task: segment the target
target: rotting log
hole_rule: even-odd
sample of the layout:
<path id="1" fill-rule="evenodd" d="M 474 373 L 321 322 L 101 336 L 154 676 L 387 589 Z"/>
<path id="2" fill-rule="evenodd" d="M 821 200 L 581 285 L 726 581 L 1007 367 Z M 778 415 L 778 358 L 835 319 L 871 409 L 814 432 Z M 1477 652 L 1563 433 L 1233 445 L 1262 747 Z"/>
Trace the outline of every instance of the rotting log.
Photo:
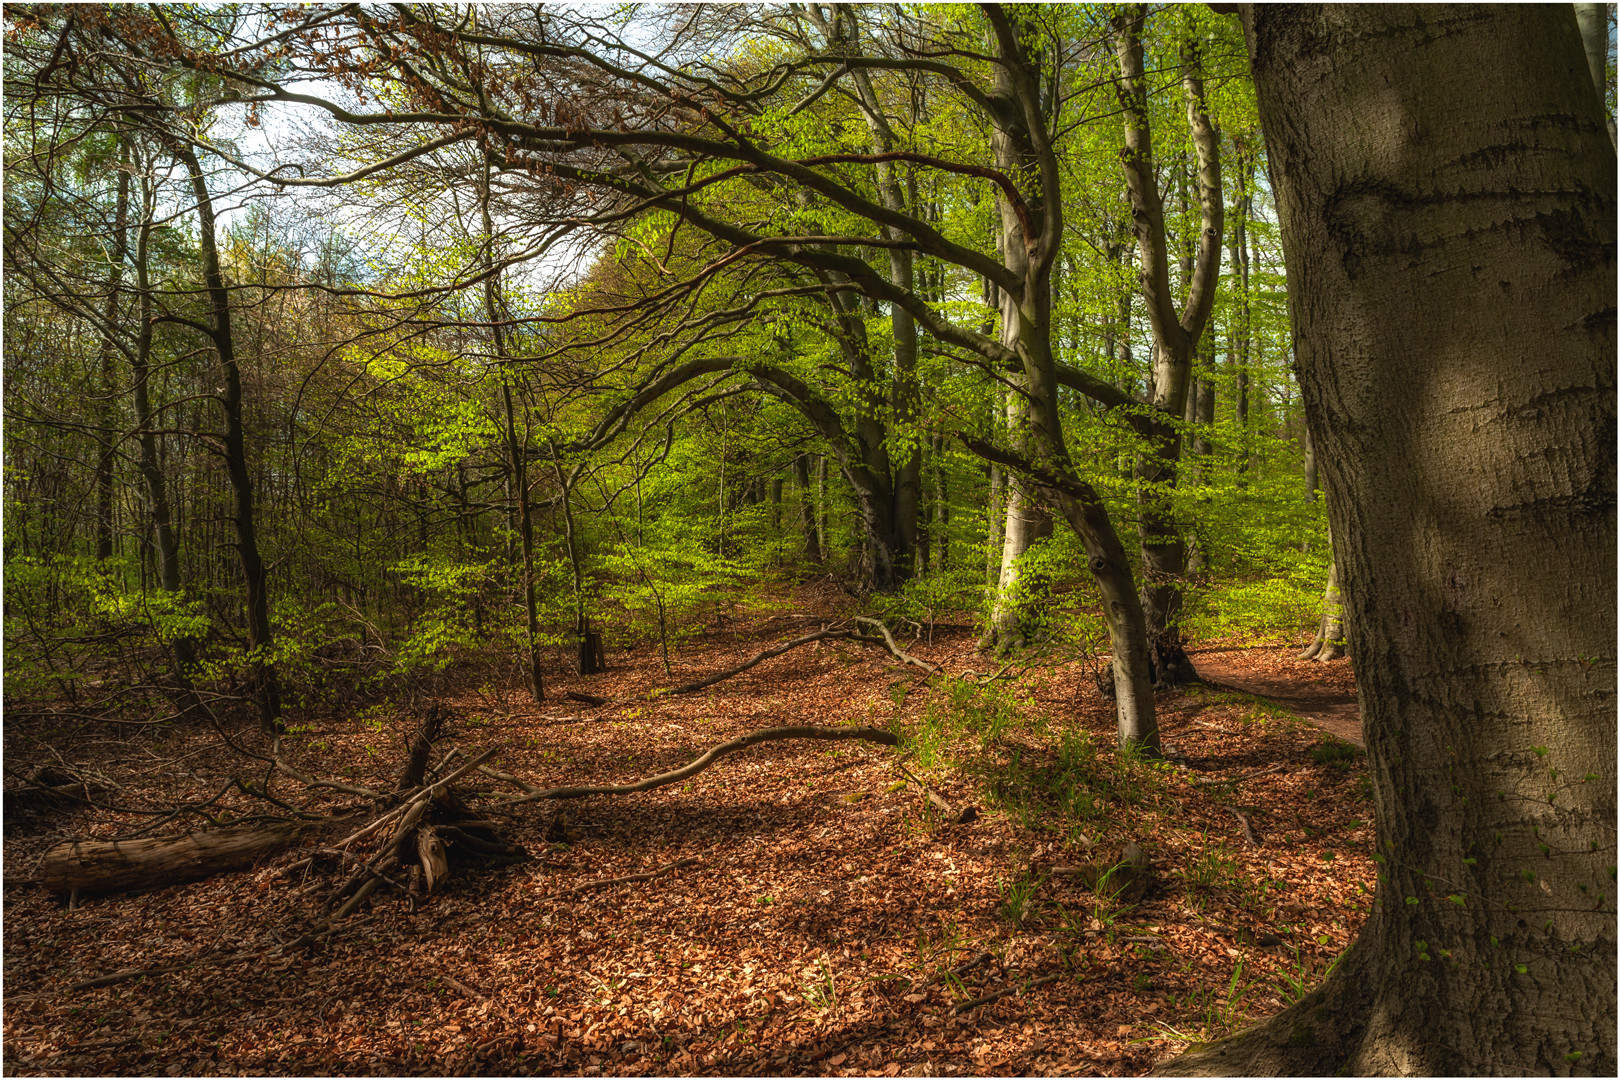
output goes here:
<path id="1" fill-rule="evenodd" d="M 899 745 L 897 736 L 889 731 L 868 727 L 842 727 L 832 728 L 797 726 L 762 729 L 752 732 L 716 746 L 686 766 L 630 784 L 541 789 L 495 804 L 502 807 L 546 799 L 557 800 L 581 798 L 594 795 L 614 795 L 639 793 L 684 780 L 704 770 L 722 757 L 764 742 L 798 739 L 833 740 L 862 740 L 890 746 Z"/>
<path id="2" fill-rule="evenodd" d="M 226 828 L 190 833 L 183 836 L 112 841 L 69 841 L 53 847 L 41 859 L 37 876 L 39 883 L 53 890 L 113 891 L 161 886 L 251 867 L 264 858 L 288 847 L 329 823 L 319 822 Z"/>

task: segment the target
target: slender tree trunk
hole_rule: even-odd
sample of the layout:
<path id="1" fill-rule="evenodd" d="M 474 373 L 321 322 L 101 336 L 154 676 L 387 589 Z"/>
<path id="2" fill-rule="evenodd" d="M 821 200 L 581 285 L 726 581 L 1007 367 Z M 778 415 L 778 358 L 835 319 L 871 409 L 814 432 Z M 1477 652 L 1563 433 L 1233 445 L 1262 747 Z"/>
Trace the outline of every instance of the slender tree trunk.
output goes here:
<path id="1" fill-rule="evenodd" d="M 156 193 L 150 180 L 142 179 L 142 217 L 138 226 L 134 265 L 138 308 L 138 330 L 132 361 L 132 399 L 137 433 L 138 465 L 150 505 L 155 568 L 159 588 L 173 599 L 181 594 L 180 553 L 172 518 L 166 479 L 159 456 L 150 401 L 150 365 L 155 313 L 149 274 L 150 233 L 156 205 Z M 195 665 L 195 648 L 189 635 L 177 635 L 170 643 L 179 679 L 188 688 Z"/>
<path id="2" fill-rule="evenodd" d="M 1004 489 L 1005 511 L 996 591 L 987 633 L 980 643 L 981 648 L 1005 652 L 1025 645 L 1027 624 L 1049 606 L 1050 598 L 1046 595 L 1047 576 L 1035 572 L 1026 562 L 1025 557 L 1037 541 L 1052 536 L 1052 519 L 1040 500 L 1027 483 L 1016 477 L 1008 477 Z M 1010 393 L 1007 397 L 1007 427 L 1010 443 L 1028 453 L 1029 443 L 1027 434 L 1021 437 L 1018 432 L 1027 432 L 1030 422 L 1028 401 L 1021 393 Z"/>
<path id="3" fill-rule="evenodd" d="M 1309 498 L 1314 502 L 1318 497 L 1320 488 L 1319 475 L 1319 468 L 1314 445 L 1307 425 L 1304 435 L 1304 465 L 1303 470 L 1305 484 Z"/>
<path id="4" fill-rule="evenodd" d="M 509 495 L 515 495 L 522 561 L 521 567 L 526 621 L 525 636 L 530 690 L 534 700 L 541 703 L 545 697 L 539 642 L 539 628 L 534 561 L 533 525 L 529 494 L 527 433 L 520 437 L 517 426 L 512 389 L 513 374 L 507 362 L 509 357 L 504 324 L 504 306 L 500 293 L 500 274 L 493 269 L 494 232 L 490 205 L 490 166 L 486 159 L 483 168 L 480 203 L 485 265 L 484 299 L 486 315 L 490 323 L 501 389 L 510 478 Z M 570 555 L 574 555 L 570 517 L 569 539 Z M 566 513 L 567 493 L 565 485 L 563 496 Z M 583 636 L 584 628 L 581 624 L 577 629 Z M 577 558 L 574 567 L 578 578 Z"/>
<path id="5" fill-rule="evenodd" d="M 887 533 L 874 531 L 870 537 L 874 558 L 874 585 L 881 591 L 897 590 L 917 569 L 922 479 L 922 447 L 909 430 L 916 421 L 919 398 L 916 369 L 918 334 L 914 316 L 898 303 L 889 305 L 893 347 L 893 373 L 888 402 L 893 418 L 888 436 L 901 435 L 903 449 L 888 481 L 893 501 L 887 509 Z M 861 55 L 858 5 L 833 6 L 831 23 L 816 3 L 804 8 L 830 46 L 847 55 Z M 870 133 L 873 152 L 883 154 L 894 150 L 896 141 L 884 108 L 863 68 L 855 67 L 849 72 Z M 876 163 L 877 191 L 886 209 L 910 215 L 918 204 L 915 181 L 903 182 L 899 171 L 889 162 Z M 915 291 L 913 252 L 906 246 L 887 248 L 891 284 L 909 292 Z M 908 238 L 902 231 L 883 227 L 886 238 L 902 243 Z M 868 467 L 877 464 L 869 453 Z M 885 454 L 885 466 L 892 456 Z"/>
<path id="6" fill-rule="evenodd" d="M 245 443 L 241 374 L 234 348 L 230 294 L 224 279 L 216 241 L 216 222 L 212 200 L 198 160 L 187 144 L 177 143 L 174 150 L 189 172 L 198 215 L 203 275 L 211 306 L 211 336 L 225 384 L 218 398 L 225 416 L 224 458 L 232 492 L 236 543 L 244 579 L 250 664 L 262 727 L 271 732 L 281 731 L 279 677 L 270 655 L 273 645 L 267 590 L 267 575 L 258 544 L 253 487 Z"/>
<path id="7" fill-rule="evenodd" d="M 942 573 L 947 569 L 949 558 L 949 535 L 950 519 L 949 486 L 945 455 L 945 440 L 943 435 L 937 434 L 932 437 L 931 445 L 932 449 L 933 507 L 931 535 L 932 551 L 932 570 L 936 573 Z"/>
<path id="8" fill-rule="evenodd" d="M 1063 209 L 1059 163 L 1048 137 L 1041 78 L 1042 58 L 1028 52 L 1024 10 L 991 6 L 983 9 L 995 35 L 999 61 L 992 70 L 991 147 L 998 168 L 1009 175 L 1038 175 L 1042 183 L 1024 193 L 1019 207 L 997 194 L 1004 265 L 1022 284 L 1018 296 L 1003 295 L 1002 344 L 1018 357 L 1028 398 L 1030 460 L 1036 471 L 1051 476 L 1043 486 L 1080 537 L 1102 598 L 1114 654 L 1119 741 L 1156 755 L 1159 743 L 1143 612 L 1129 561 L 1098 492 L 1077 478 L 1065 443 L 1059 410 L 1056 362 L 1052 349 L 1051 272 L 1063 238 Z"/>
<path id="9" fill-rule="evenodd" d="M 1209 119 L 1204 98 L 1201 57 L 1196 42 L 1184 45 L 1182 59 L 1186 111 L 1196 153 L 1200 223 L 1196 254 L 1186 260 L 1185 272 L 1186 306 L 1179 313 L 1170 292 L 1169 261 L 1162 198 L 1158 191 L 1148 114 L 1141 37 L 1145 6 L 1116 17 L 1120 99 L 1126 119 L 1124 164 L 1139 255 L 1142 289 L 1154 334 L 1154 359 L 1149 399 L 1154 409 L 1141 421 L 1146 444 L 1135 465 L 1142 546 L 1142 601 L 1155 680 L 1162 686 L 1196 678 L 1179 627 L 1187 552 L 1173 501 L 1182 449 L 1180 420 L 1184 415 L 1194 356 L 1212 310 L 1218 277 L 1223 214 L 1218 132 Z"/>
<path id="10" fill-rule="evenodd" d="M 816 511 L 810 483 L 809 455 L 800 454 L 792 461 L 799 499 L 800 523 L 803 535 L 805 557 L 814 564 L 820 564 L 823 559 L 816 520 Z"/>
<path id="11" fill-rule="evenodd" d="M 117 388 L 114 368 L 116 350 L 112 328 L 118 325 L 121 290 L 128 253 L 127 241 L 130 176 L 127 167 L 129 152 L 120 139 L 117 175 L 112 253 L 113 264 L 104 314 L 109 329 L 104 331 L 99 353 L 102 384 L 97 410 L 100 430 L 96 436 L 100 448 L 95 475 L 97 502 L 96 527 L 96 557 L 99 563 L 110 559 L 113 553 L 114 470 L 117 444 L 115 403 Z"/>
<path id="12" fill-rule="evenodd" d="M 1004 542 L 1004 509 L 1005 475 L 1000 466 L 991 464 L 988 479 L 986 522 L 986 585 L 993 589 L 998 586 L 1002 547 Z"/>
<path id="13" fill-rule="evenodd" d="M 830 513 L 828 502 L 828 464 L 826 455 L 817 455 L 817 472 L 816 489 L 817 527 L 818 545 L 823 561 L 832 557 L 832 548 L 829 532 Z"/>
<path id="14" fill-rule="evenodd" d="M 1616 163 L 1570 6 L 1252 6 L 1244 14 L 1261 119 L 1273 165 L 1303 398 L 1321 461 L 1351 627 L 1376 814 L 1378 879 L 1371 915 L 1352 949 L 1318 990 L 1260 1026 L 1168 1065 L 1174 1074 L 1616 1075 L 1616 321 Z"/>

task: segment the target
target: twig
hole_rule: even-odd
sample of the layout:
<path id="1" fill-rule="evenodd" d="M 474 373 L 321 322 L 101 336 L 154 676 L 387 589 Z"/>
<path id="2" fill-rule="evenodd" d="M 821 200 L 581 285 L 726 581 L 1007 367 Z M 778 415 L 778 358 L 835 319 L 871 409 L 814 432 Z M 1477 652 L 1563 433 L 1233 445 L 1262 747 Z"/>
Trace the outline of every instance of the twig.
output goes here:
<path id="1" fill-rule="evenodd" d="M 471 1000 L 480 1001 L 486 1000 L 487 996 L 471 987 L 447 975 L 439 975 L 437 979 Z"/>
<path id="2" fill-rule="evenodd" d="M 1248 843 L 1254 846 L 1260 846 L 1261 842 L 1248 815 L 1241 810 L 1234 806 L 1227 806 L 1228 811 L 1234 815 L 1241 827 L 1244 836 Z"/>
<path id="3" fill-rule="evenodd" d="M 582 883 L 564 891 L 568 894 L 601 887 L 645 881 L 653 879 L 687 866 L 698 864 L 702 859 L 697 856 L 689 856 L 667 864 L 652 871 L 608 879 L 599 879 Z"/>
<path id="4" fill-rule="evenodd" d="M 720 758 L 760 743 L 792 739 L 843 740 L 857 739 L 891 746 L 898 745 L 898 738 L 891 732 L 869 727 L 847 727 L 831 728 L 796 726 L 761 729 L 716 746 L 686 766 L 627 785 L 613 785 L 555 788 L 536 791 L 496 803 L 494 807 L 504 807 L 545 799 L 572 799 L 595 795 L 613 795 L 639 793 L 684 780 L 704 770 Z"/>
<path id="5" fill-rule="evenodd" d="M 491 777 L 513 785 L 530 794 L 538 793 L 542 789 L 518 777 L 494 769 L 488 766 L 480 766 L 479 771 L 484 774 Z"/>
<path id="6" fill-rule="evenodd" d="M 1279 763 L 1272 766 L 1234 777 L 1205 779 L 1201 778 L 1193 778 L 1193 784 L 1212 785 L 1238 784 L 1254 778 L 1283 770 L 1289 767 L 1283 763 Z"/>
<path id="7" fill-rule="evenodd" d="M 1054 972 L 1036 979 L 1026 984 L 1016 984 L 955 1006 L 952 1011 L 954 1015 L 959 1015 L 970 1010 L 1010 995 L 1022 994 L 1039 986 L 1056 981 L 1063 976 L 1063 972 Z"/>
<path id="8" fill-rule="evenodd" d="M 923 988 L 929 987 L 943 980 L 947 974 L 959 980 L 967 973 L 987 961 L 995 959 L 990 952 L 982 951 L 973 957 L 946 971 L 938 973 L 923 984 Z"/>
<path id="9" fill-rule="evenodd" d="M 924 782 L 911 773 L 905 767 L 902 760 L 896 762 L 896 766 L 914 783 L 924 792 L 930 802 L 948 815 L 955 814 L 954 808 L 941 796 L 936 793 Z"/>
<path id="10" fill-rule="evenodd" d="M 184 963 L 148 968 L 130 969 L 77 982 L 67 987 L 62 993 L 71 993 L 114 985 L 144 976 L 164 974 L 189 969 L 202 965 L 210 965 L 249 958 L 260 955 L 274 956 L 296 947 L 312 942 L 317 938 L 332 932 L 331 927 L 306 933 L 291 941 L 276 946 L 268 950 L 252 950 L 206 955 Z"/>

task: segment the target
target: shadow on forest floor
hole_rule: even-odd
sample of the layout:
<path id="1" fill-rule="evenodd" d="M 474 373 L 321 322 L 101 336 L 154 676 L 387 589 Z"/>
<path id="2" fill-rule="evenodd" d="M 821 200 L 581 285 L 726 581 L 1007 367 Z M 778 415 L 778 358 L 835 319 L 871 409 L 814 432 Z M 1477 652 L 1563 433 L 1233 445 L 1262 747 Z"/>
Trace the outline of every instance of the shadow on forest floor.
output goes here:
<path id="1" fill-rule="evenodd" d="M 664 678 L 654 647 L 614 656 L 611 672 L 556 685 L 611 698 L 606 707 L 529 705 L 464 693 L 449 740 L 465 747 L 501 745 L 499 768 L 539 785 L 626 781 L 663 771 L 748 730 L 785 724 L 869 724 L 905 732 L 908 769 L 969 822 L 953 823 L 905 780 L 892 749 L 861 743 L 774 742 L 726 758 L 682 785 L 567 805 L 561 824 L 545 803 L 511 807 L 501 830 L 535 857 L 515 867 L 466 866 L 418 908 L 386 892 L 327 943 L 260 960 L 200 964 L 222 947 L 238 954 L 298 936 L 318 907 L 287 853 L 253 870 L 141 893 L 86 896 L 75 910 L 25 879 L 41 851 L 62 837 L 117 834 L 142 818 L 68 808 L 6 817 L 5 1060 L 8 1073 L 561 1074 L 1137 1074 L 1197 1039 L 1275 1012 L 1314 982 L 1354 936 L 1370 905 L 1372 824 L 1362 757 L 1273 706 L 1196 687 L 1160 695 L 1161 725 L 1188 767 L 1121 759 L 1113 750 L 1112 712 L 1080 665 L 1038 669 L 993 690 L 898 688 L 891 658 L 846 642 L 800 648 L 696 696 L 647 698 Z M 157 806 L 212 794 L 240 765 L 205 730 L 55 733 L 33 721 L 6 724 L 7 765 L 47 758 L 46 742 L 114 783 L 118 806 Z M 294 742 L 301 768 L 389 785 L 403 758 L 402 736 L 391 725 L 313 718 Z M 1069 868 L 1105 867 L 1131 841 L 1151 858 L 1156 887 L 1136 902 L 1089 890 Z M 682 651 L 682 672 L 721 669 L 794 630 L 753 637 L 749 620 Z M 968 631 L 936 628 L 934 641 L 905 647 L 954 671 L 977 665 Z M 649 871 L 690 856 L 700 861 L 651 880 L 572 892 L 583 883 Z M 71 985 L 116 971 L 191 966 L 76 992 Z M 1007 989 L 1016 991 L 959 1012 L 965 1003 Z"/>

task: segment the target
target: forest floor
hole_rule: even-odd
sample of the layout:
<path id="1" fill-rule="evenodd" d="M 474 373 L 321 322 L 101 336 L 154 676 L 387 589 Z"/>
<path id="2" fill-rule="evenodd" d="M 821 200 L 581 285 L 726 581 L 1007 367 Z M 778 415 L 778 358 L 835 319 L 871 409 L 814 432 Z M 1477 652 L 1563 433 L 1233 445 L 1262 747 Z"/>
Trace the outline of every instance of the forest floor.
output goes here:
<path id="1" fill-rule="evenodd" d="M 82 896 L 75 910 L 28 879 L 41 852 L 63 838 L 128 832 L 142 817 L 51 807 L 5 809 L 4 1066 L 6 1074 L 763 1074 L 828 1075 L 1139 1074 L 1188 1045 L 1273 1013 L 1314 984 L 1356 934 L 1371 904 L 1373 827 L 1364 758 L 1356 748 L 1254 697 L 1195 686 L 1159 695 L 1161 730 L 1184 764 L 1123 759 L 1113 750 L 1113 711 L 1082 662 L 1034 668 L 985 688 L 922 681 L 881 650 L 841 640 L 802 647 L 690 697 L 649 696 L 654 689 L 732 665 L 811 620 L 742 613 L 680 648 L 674 680 L 663 673 L 656 647 L 609 653 L 606 674 L 555 679 L 551 694 L 575 690 L 611 699 L 596 709 L 467 687 L 447 739 L 465 747 L 499 747 L 498 768 L 537 784 L 624 782 L 678 766 L 716 743 L 769 725 L 862 723 L 904 732 L 911 754 L 864 742 L 772 742 L 726 758 L 683 784 L 567 805 L 561 821 L 545 802 L 506 809 L 501 832 L 535 857 L 516 866 L 459 866 L 445 889 L 418 903 L 384 893 L 322 944 L 278 950 L 311 924 L 317 905 L 287 851 L 256 869 L 139 893 Z M 254 776 L 207 728 L 109 729 L 30 719 L 5 724 L 6 766 L 50 762 L 50 746 L 112 781 L 120 806 L 161 806 L 212 796 L 231 775 Z M 383 714 L 309 720 L 295 742 L 301 768 L 389 788 L 404 760 L 402 727 Z M 1111 864 L 1128 841 L 1152 858 L 1156 886 L 1137 903 L 1097 894 L 1053 868 Z M 987 670 L 967 626 L 942 626 L 905 648 L 953 673 Z M 1289 649 L 1244 652 L 1250 664 L 1349 689 L 1348 666 L 1291 662 Z M 825 584 L 798 590 L 795 610 L 835 618 L 846 604 Z M 684 858 L 698 860 L 652 880 L 572 891 L 584 883 L 659 869 Z M 977 810 L 958 824 L 909 785 L 896 760 L 958 811 Z M 97 987 L 75 985 L 131 969 L 173 969 Z"/>

